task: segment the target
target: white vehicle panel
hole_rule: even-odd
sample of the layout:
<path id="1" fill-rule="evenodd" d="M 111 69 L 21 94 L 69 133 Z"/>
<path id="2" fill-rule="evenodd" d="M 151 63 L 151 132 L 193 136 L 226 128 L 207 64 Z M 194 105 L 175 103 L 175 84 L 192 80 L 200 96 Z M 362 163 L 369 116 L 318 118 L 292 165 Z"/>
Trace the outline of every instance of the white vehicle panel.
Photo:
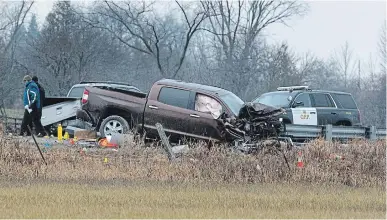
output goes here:
<path id="1" fill-rule="evenodd" d="M 43 107 L 42 111 L 42 115 L 41 122 L 43 126 L 45 126 L 63 121 L 63 120 L 76 116 L 76 113 L 77 109 L 81 108 L 81 105 L 80 100 L 75 100 L 73 101 L 67 101 L 56 104 Z"/>
<path id="2" fill-rule="evenodd" d="M 292 108 L 293 122 L 293 124 L 308 125 L 317 125 L 317 112 L 316 108 Z"/>

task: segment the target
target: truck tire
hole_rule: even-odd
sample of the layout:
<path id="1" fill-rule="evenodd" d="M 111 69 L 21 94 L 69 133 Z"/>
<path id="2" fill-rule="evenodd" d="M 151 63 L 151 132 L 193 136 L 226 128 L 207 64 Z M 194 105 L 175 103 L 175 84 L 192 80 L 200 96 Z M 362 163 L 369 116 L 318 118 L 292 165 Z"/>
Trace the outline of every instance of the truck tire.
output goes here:
<path id="1" fill-rule="evenodd" d="M 112 133 L 116 133 L 125 134 L 129 132 L 130 132 L 130 128 L 129 124 L 123 117 L 115 115 L 107 117 L 103 120 L 99 129 L 99 131 L 102 137 L 106 137 L 106 135 L 110 135 Z"/>

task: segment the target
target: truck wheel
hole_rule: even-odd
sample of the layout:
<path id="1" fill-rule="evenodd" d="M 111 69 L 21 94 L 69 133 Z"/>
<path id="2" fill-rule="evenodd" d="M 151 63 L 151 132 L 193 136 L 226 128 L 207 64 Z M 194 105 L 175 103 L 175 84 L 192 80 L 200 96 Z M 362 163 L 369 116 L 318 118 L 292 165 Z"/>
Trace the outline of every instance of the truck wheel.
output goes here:
<path id="1" fill-rule="evenodd" d="M 124 134 L 129 132 L 130 131 L 130 127 L 128 123 L 123 117 L 114 115 L 106 118 L 102 121 L 99 131 L 102 137 L 106 137 L 106 135 L 110 135 L 113 133 L 117 133 Z"/>

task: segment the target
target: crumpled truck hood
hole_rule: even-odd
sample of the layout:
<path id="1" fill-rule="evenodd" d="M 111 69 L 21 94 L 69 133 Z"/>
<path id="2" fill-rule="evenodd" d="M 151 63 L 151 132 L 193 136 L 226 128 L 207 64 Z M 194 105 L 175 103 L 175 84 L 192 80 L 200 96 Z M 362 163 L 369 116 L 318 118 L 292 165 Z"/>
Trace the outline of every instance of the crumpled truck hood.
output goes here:
<path id="1" fill-rule="evenodd" d="M 284 113 L 285 111 L 284 109 L 266 105 L 260 103 L 256 103 L 246 102 L 241 108 L 237 117 L 229 117 L 224 113 L 219 117 L 218 121 L 220 127 L 223 127 L 224 136 L 226 140 L 232 140 L 244 138 L 248 137 L 250 139 L 260 139 L 261 137 L 265 137 L 269 135 L 274 136 L 278 134 L 272 128 L 273 125 L 277 130 L 280 124 L 278 116 Z"/>
<path id="2" fill-rule="evenodd" d="M 282 114 L 286 111 L 284 109 L 266 105 L 265 104 L 248 102 L 240 109 L 238 117 L 240 119 L 249 119 L 255 121 L 256 119 L 260 119 L 265 120 Z"/>

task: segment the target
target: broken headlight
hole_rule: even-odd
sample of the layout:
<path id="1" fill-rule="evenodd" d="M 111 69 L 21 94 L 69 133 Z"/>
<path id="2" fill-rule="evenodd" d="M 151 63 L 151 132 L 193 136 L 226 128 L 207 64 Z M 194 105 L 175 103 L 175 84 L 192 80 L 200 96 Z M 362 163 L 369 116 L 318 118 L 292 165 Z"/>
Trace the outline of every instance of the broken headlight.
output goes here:
<path id="1" fill-rule="evenodd" d="M 280 123 L 281 121 L 279 129 L 280 132 L 285 132 L 285 124 L 283 122 L 282 118 L 280 118 Z"/>

